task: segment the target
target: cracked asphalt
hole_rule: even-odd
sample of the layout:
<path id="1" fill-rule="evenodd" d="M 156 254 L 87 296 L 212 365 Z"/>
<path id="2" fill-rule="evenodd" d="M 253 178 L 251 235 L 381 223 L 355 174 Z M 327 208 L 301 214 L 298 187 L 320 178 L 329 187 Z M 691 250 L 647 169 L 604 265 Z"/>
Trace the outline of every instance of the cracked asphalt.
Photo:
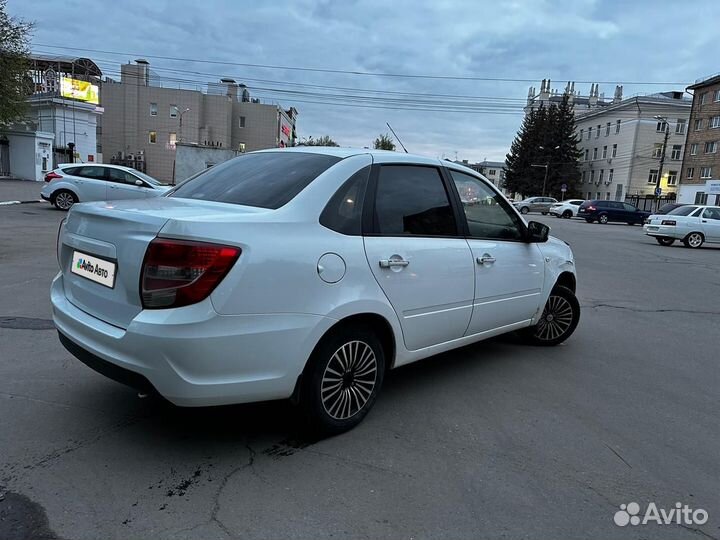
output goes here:
<path id="1" fill-rule="evenodd" d="M 364 423 L 350 433 L 324 440 L 307 439 L 297 429 L 291 405 L 279 402 L 207 409 L 179 409 L 157 400 L 143 398 L 86 368 L 62 349 L 51 326 L 48 287 L 56 270 L 55 251 L 56 229 L 63 215 L 43 204 L 0 207 L 0 540 L 51 539 L 404 538 L 720 538 L 720 371 L 718 364 L 720 313 L 720 248 L 660 247 L 637 227 L 596 224 L 532 216 L 551 225 L 555 235 L 571 243 L 577 258 L 582 318 L 576 334 L 562 346 L 553 349 L 526 347 L 510 337 L 466 347 L 392 372 L 375 407 Z M 708 511 L 709 521 L 703 526 L 649 525 L 617 527 L 612 519 L 619 506 L 633 501 L 670 509 L 678 502 Z"/>

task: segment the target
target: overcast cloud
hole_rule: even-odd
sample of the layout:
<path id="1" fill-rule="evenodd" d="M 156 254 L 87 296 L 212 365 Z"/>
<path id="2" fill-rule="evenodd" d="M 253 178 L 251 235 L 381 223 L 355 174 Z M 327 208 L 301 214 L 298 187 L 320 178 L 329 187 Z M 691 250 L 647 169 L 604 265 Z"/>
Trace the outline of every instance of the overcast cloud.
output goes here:
<path id="1" fill-rule="evenodd" d="M 562 89 L 567 81 L 674 81 L 687 83 L 670 86 L 625 85 L 625 95 L 683 88 L 697 78 L 719 71 L 716 38 L 720 7 L 715 1 L 673 2 L 634 2 L 577 0 L 550 2 L 423 2 L 401 0 L 264 2 L 218 1 L 182 1 L 9 0 L 9 13 L 36 22 L 32 47 L 37 51 L 63 53 L 46 45 L 64 46 L 134 53 L 126 56 L 65 51 L 95 59 L 111 77 L 121 62 L 154 55 L 221 61 L 395 73 L 530 79 L 538 89 L 542 78 L 551 77 L 555 88 Z M 531 83 L 406 79 L 224 66 L 150 59 L 152 68 L 170 68 L 216 74 L 200 78 L 209 81 L 228 75 L 240 82 L 246 78 L 389 91 L 515 98 L 516 112 L 509 114 L 431 112 L 343 107 L 304 103 L 317 97 L 280 98 L 283 107 L 299 109 L 298 135 L 329 135 L 343 146 L 369 146 L 389 121 L 411 152 L 477 161 L 485 158 L 503 160 L 522 118 L 521 106 Z M 267 93 L 256 88 L 270 85 L 246 82 L 253 95 L 261 97 Z M 601 84 L 600 90 L 612 96 L 614 84 Z M 575 86 L 587 94 L 589 83 Z M 158 73 L 185 78 L 189 75 Z"/>

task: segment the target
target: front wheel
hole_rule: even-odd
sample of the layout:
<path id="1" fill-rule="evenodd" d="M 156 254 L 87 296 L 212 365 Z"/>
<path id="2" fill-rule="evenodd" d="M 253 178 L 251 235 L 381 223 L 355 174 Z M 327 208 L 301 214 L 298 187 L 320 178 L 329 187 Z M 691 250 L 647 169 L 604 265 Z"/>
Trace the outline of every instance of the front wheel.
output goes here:
<path id="1" fill-rule="evenodd" d="M 376 334 L 366 326 L 342 328 L 325 337 L 316 348 L 303 374 L 300 402 L 310 426 L 314 429 L 326 434 L 337 434 L 351 429 L 360 423 L 373 406 L 383 382 L 385 367 L 384 350 Z"/>
<path id="2" fill-rule="evenodd" d="M 671 246 L 675 241 L 675 239 L 666 237 L 655 237 L 655 238 L 658 243 L 659 244 L 663 246 Z"/>
<path id="3" fill-rule="evenodd" d="M 700 248 L 704 242 L 704 237 L 702 233 L 697 232 L 693 232 L 688 234 L 683 241 L 685 247 L 692 248 Z"/>
<path id="4" fill-rule="evenodd" d="M 572 217 L 573 215 L 572 211 L 570 210 L 565 210 L 562 215 L 563 218 L 568 219 Z"/>
<path id="5" fill-rule="evenodd" d="M 536 325 L 525 330 L 525 335 L 531 344 L 545 346 L 552 346 L 560 344 L 570 337 L 577 327 L 580 316 L 580 305 L 574 293 L 566 287 L 557 285 L 553 289 L 548 299 L 540 319 Z"/>
<path id="6" fill-rule="evenodd" d="M 601 214 L 598 219 L 598 223 L 603 224 L 607 224 L 609 220 L 607 215 L 605 214 Z"/>

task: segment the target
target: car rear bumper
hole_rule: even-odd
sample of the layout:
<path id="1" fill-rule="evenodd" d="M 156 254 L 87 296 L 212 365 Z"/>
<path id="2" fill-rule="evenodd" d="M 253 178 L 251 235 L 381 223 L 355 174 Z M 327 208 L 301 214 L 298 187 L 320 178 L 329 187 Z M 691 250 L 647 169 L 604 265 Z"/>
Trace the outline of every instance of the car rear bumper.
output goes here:
<path id="1" fill-rule="evenodd" d="M 112 379 L 143 390 L 152 388 L 177 406 L 206 406 L 289 398 L 318 339 L 336 321 L 319 315 L 298 314 L 220 315 L 213 310 L 209 299 L 194 305 L 172 310 L 144 310 L 124 329 L 113 326 L 77 308 L 65 296 L 62 274 L 53 280 L 51 295 L 54 322 L 60 334 L 60 340 L 70 352 L 88 366 Z"/>
<path id="2" fill-rule="evenodd" d="M 680 230 L 675 226 L 669 226 L 646 224 L 642 226 L 644 231 L 648 236 L 659 237 L 665 237 L 677 239 L 683 239 L 688 231 Z"/>

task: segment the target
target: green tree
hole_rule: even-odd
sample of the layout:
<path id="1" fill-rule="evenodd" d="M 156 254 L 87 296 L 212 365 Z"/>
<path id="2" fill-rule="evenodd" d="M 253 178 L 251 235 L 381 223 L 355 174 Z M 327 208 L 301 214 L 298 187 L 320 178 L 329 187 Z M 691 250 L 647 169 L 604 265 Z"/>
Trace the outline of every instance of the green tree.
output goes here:
<path id="1" fill-rule="evenodd" d="M 388 133 L 379 135 L 374 142 L 374 149 L 387 150 L 393 151 L 397 148 L 393 141 L 393 140 Z"/>
<path id="2" fill-rule="evenodd" d="M 526 115 L 519 131 L 511 146 L 511 151 L 506 157 L 507 170 L 505 187 L 511 191 L 520 193 L 526 196 L 541 195 L 545 178 L 547 164 L 547 181 L 545 185 L 545 195 L 561 198 L 561 184 L 568 184 L 566 196 L 571 196 L 575 193 L 580 174 L 578 163 L 580 152 L 577 147 L 578 140 L 575 131 L 575 121 L 572 108 L 566 94 L 559 105 L 553 104 L 547 108 L 542 106 Z"/>
<path id="3" fill-rule="evenodd" d="M 7 0 L 0 0 L 0 125 L 9 123 L 22 116 L 26 108 L 26 99 L 30 90 L 27 77 L 29 66 L 28 56 L 29 52 L 29 34 L 32 28 L 32 24 L 9 16 L 6 9 Z"/>
<path id="4" fill-rule="evenodd" d="M 325 135 L 315 139 L 311 136 L 307 138 L 304 138 L 297 143 L 297 146 L 321 146 L 340 147 L 329 135 Z"/>

